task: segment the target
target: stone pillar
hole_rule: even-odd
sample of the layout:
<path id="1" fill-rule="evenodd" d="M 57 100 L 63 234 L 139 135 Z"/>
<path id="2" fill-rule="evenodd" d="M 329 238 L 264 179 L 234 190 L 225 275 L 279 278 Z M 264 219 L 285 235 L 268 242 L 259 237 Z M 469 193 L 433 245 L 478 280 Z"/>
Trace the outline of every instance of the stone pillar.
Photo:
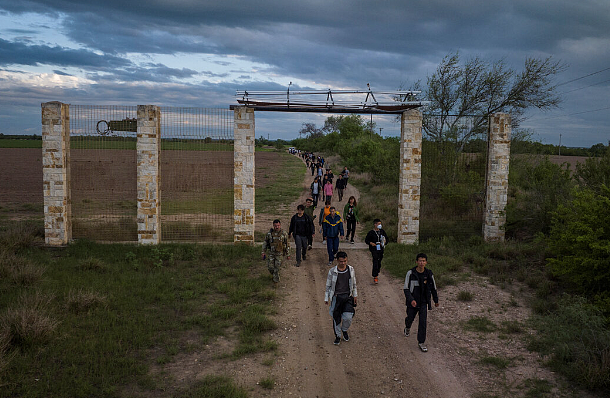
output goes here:
<path id="1" fill-rule="evenodd" d="M 241 106 L 234 109 L 234 242 L 246 242 L 254 245 L 255 211 L 255 126 L 254 109 Z"/>
<path id="2" fill-rule="evenodd" d="M 70 178 L 70 138 L 69 105 L 58 102 L 41 103 L 42 123 L 42 151 L 43 173 L 44 216 L 45 234 L 45 244 L 56 246 L 68 244 L 72 238 L 71 205 Z"/>
<path id="3" fill-rule="evenodd" d="M 159 168 L 160 152 L 160 124 L 161 114 L 159 106 L 147 105 L 138 105 L 137 110 L 137 214 L 138 242 L 142 244 L 160 244 L 161 236 L 160 213 L 161 208 L 160 197 L 160 172 Z"/>
<path id="4" fill-rule="evenodd" d="M 421 183 L 421 163 L 422 141 L 422 113 L 416 109 L 403 112 L 401 119 L 400 169 L 399 184 L 398 223 L 398 235 L 397 239 L 398 243 L 411 244 L 417 243 L 419 238 L 420 189 Z"/>
<path id="5" fill-rule="evenodd" d="M 509 165 L 510 159 L 511 121 L 511 115 L 502 113 L 497 113 L 490 116 L 489 123 L 488 152 L 488 157 L 486 175 L 485 216 L 483 227 L 483 237 L 485 241 L 504 241 L 505 237 L 505 233 L 504 228 L 506 220 L 505 210 L 507 202 Z"/>

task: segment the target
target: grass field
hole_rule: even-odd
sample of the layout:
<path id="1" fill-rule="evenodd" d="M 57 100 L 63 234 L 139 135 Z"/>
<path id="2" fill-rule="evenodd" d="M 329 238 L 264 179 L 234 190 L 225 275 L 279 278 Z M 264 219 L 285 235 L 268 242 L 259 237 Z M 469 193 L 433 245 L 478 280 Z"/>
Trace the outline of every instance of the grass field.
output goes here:
<path id="1" fill-rule="evenodd" d="M 177 245 L 143 246 L 105 245 L 82 241 L 61 250 L 40 247 L 36 229 L 20 227 L 3 232 L 0 236 L 0 339 L 0 396 L 31 397 L 95 397 L 148 396 L 161 390 L 172 396 L 247 396 L 225 375 L 218 375 L 191 386 L 186 385 L 153 370 L 153 365 L 172 362 L 179 355 L 210 349 L 205 346 L 218 336 L 224 336 L 235 343 L 225 351 L 217 351 L 212 355 L 235 359 L 256 352 L 273 352 L 277 345 L 263 336 L 276 325 L 268 316 L 274 312 L 275 293 L 266 270 L 256 263 L 261 249 L 247 246 Z M 206 395 L 208 390 L 236 393 L 242 395 Z"/>

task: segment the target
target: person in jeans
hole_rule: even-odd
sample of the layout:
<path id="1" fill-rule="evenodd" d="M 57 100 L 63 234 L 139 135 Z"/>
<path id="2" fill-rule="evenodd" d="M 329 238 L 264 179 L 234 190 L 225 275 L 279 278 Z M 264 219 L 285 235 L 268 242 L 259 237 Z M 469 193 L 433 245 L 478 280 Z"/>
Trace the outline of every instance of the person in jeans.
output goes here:
<path id="1" fill-rule="evenodd" d="M 323 240 L 326 240 L 329 259 L 328 265 L 332 266 L 335 255 L 338 252 L 340 236 L 344 236 L 343 222 L 340 215 L 336 211 L 334 206 L 330 206 L 329 210 L 329 214 L 325 217 L 322 225 L 323 229 Z"/>
<path id="2" fill-rule="evenodd" d="M 349 341 L 349 337 L 348 330 L 351 325 L 357 303 L 357 286 L 355 272 L 354 268 L 347 264 L 347 254 L 342 251 L 337 253 L 337 261 L 338 265 L 330 269 L 327 276 L 324 301 L 327 306 L 330 303 L 329 313 L 333 320 L 333 330 L 335 337 L 334 344 L 339 345 L 342 336 L 345 342 Z"/>
<path id="3" fill-rule="evenodd" d="M 346 242 L 349 238 L 351 244 L 354 244 L 354 237 L 356 225 L 359 221 L 357 202 L 355 196 L 350 196 L 347 204 L 345 205 L 343 214 L 347 227 L 347 231 L 345 237 Z"/>
<path id="4" fill-rule="evenodd" d="M 439 306 L 437 290 L 433 274 L 431 270 L 425 268 L 427 264 L 427 255 L 419 252 L 416 256 L 416 266 L 407 272 L 403 289 L 406 299 L 406 310 L 407 314 L 405 321 L 404 336 L 409 337 L 412 324 L 416 315 L 419 313 L 419 321 L 417 337 L 418 345 L 422 352 L 427 352 L 427 348 L 425 344 L 427 328 L 427 311 L 432 309 L 431 302 L 434 301 L 435 307 Z"/>
<path id="5" fill-rule="evenodd" d="M 293 236 L 295 241 L 296 251 L 296 266 L 300 268 L 301 258 L 306 261 L 306 256 L 308 244 L 308 238 L 312 233 L 312 221 L 309 216 L 305 214 L 305 207 L 302 205 L 297 205 L 297 213 L 291 218 L 288 236 Z"/>

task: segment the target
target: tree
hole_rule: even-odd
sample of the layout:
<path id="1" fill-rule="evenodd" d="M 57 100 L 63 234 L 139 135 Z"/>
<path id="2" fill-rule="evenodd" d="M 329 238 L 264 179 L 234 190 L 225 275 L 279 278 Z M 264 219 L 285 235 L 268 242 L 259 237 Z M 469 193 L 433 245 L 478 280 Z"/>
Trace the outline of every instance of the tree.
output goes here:
<path id="1" fill-rule="evenodd" d="M 324 135 L 321 129 L 318 129 L 315 124 L 316 123 L 304 123 L 303 122 L 302 127 L 299 131 L 299 136 L 303 135 L 308 136 L 311 138 L 316 138 L 321 137 Z"/>
<path id="2" fill-rule="evenodd" d="M 476 57 L 469 59 L 461 65 L 459 53 L 446 55 L 433 74 L 427 78 L 426 87 L 422 89 L 421 82 L 416 82 L 413 89 L 423 91 L 425 99 L 431 102 L 423 111 L 423 129 L 429 139 L 439 142 L 455 141 L 457 150 L 461 151 L 468 140 L 486 131 L 489 115 L 499 112 L 511 113 L 513 127 L 517 127 L 526 109 L 534 107 L 545 110 L 557 107 L 561 99 L 555 91 L 556 86 L 552 82 L 552 77 L 565 68 L 561 63 L 553 61 L 551 57 L 544 59 L 526 58 L 523 71 L 519 72 L 512 69 L 502 60 L 491 63 Z"/>

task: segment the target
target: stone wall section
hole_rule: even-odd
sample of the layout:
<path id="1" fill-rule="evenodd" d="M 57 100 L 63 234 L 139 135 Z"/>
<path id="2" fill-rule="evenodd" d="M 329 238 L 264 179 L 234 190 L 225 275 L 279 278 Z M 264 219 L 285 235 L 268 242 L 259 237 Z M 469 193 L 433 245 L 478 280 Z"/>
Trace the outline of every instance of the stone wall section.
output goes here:
<path id="1" fill-rule="evenodd" d="M 398 220 L 398 235 L 397 239 L 398 243 L 409 244 L 417 243 L 419 239 L 419 228 L 421 172 L 422 134 L 422 114 L 420 110 L 415 109 L 403 112 L 401 120 L 400 168 L 399 185 Z"/>
<path id="2" fill-rule="evenodd" d="M 137 142 L 136 146 L 137 154 L 137 218 L 138 240 L 139 244 L 160 244 L 161 237 L 160 214 L 161 207 L 160 192 L 160 171 L 159 167 L 160 153 L 161 112 L 159 106 L 147 105 L 138 105 L 137 112 Z"/>
<path id="3" fill-rule="evenodd" d="M 68 244 L 72 238 L 70 175 L 70 138 L 69 105 L 54 101 L 41 104 L 42 122 L 42 152 L 43 174 L 44 215 L 45 237 L 45 244 L 53 246 L 58 246 Z"/>
<path id="4" fill-rule="evenodd" d="M 254 244 L 255 210 L 255 125 L 254 109 L 241 106 L 234 109 L 234 242 L 242 242 Z"/>
<path id="5" fill-rule="evenodd" d="M 504 241 L 505 237 L 504 227 L 506 222 L 506 215 L 505 211 L 507 202 L 508 190 L 508 180 L 510 157 L 511 123 L 511 115 L 503 113 L 497 113 L 490 116 L 489 125 L 488 152 L 488 158 L 486 176 L 485 217 L 483 225 L 483 236 L 485 241 Z"/>

